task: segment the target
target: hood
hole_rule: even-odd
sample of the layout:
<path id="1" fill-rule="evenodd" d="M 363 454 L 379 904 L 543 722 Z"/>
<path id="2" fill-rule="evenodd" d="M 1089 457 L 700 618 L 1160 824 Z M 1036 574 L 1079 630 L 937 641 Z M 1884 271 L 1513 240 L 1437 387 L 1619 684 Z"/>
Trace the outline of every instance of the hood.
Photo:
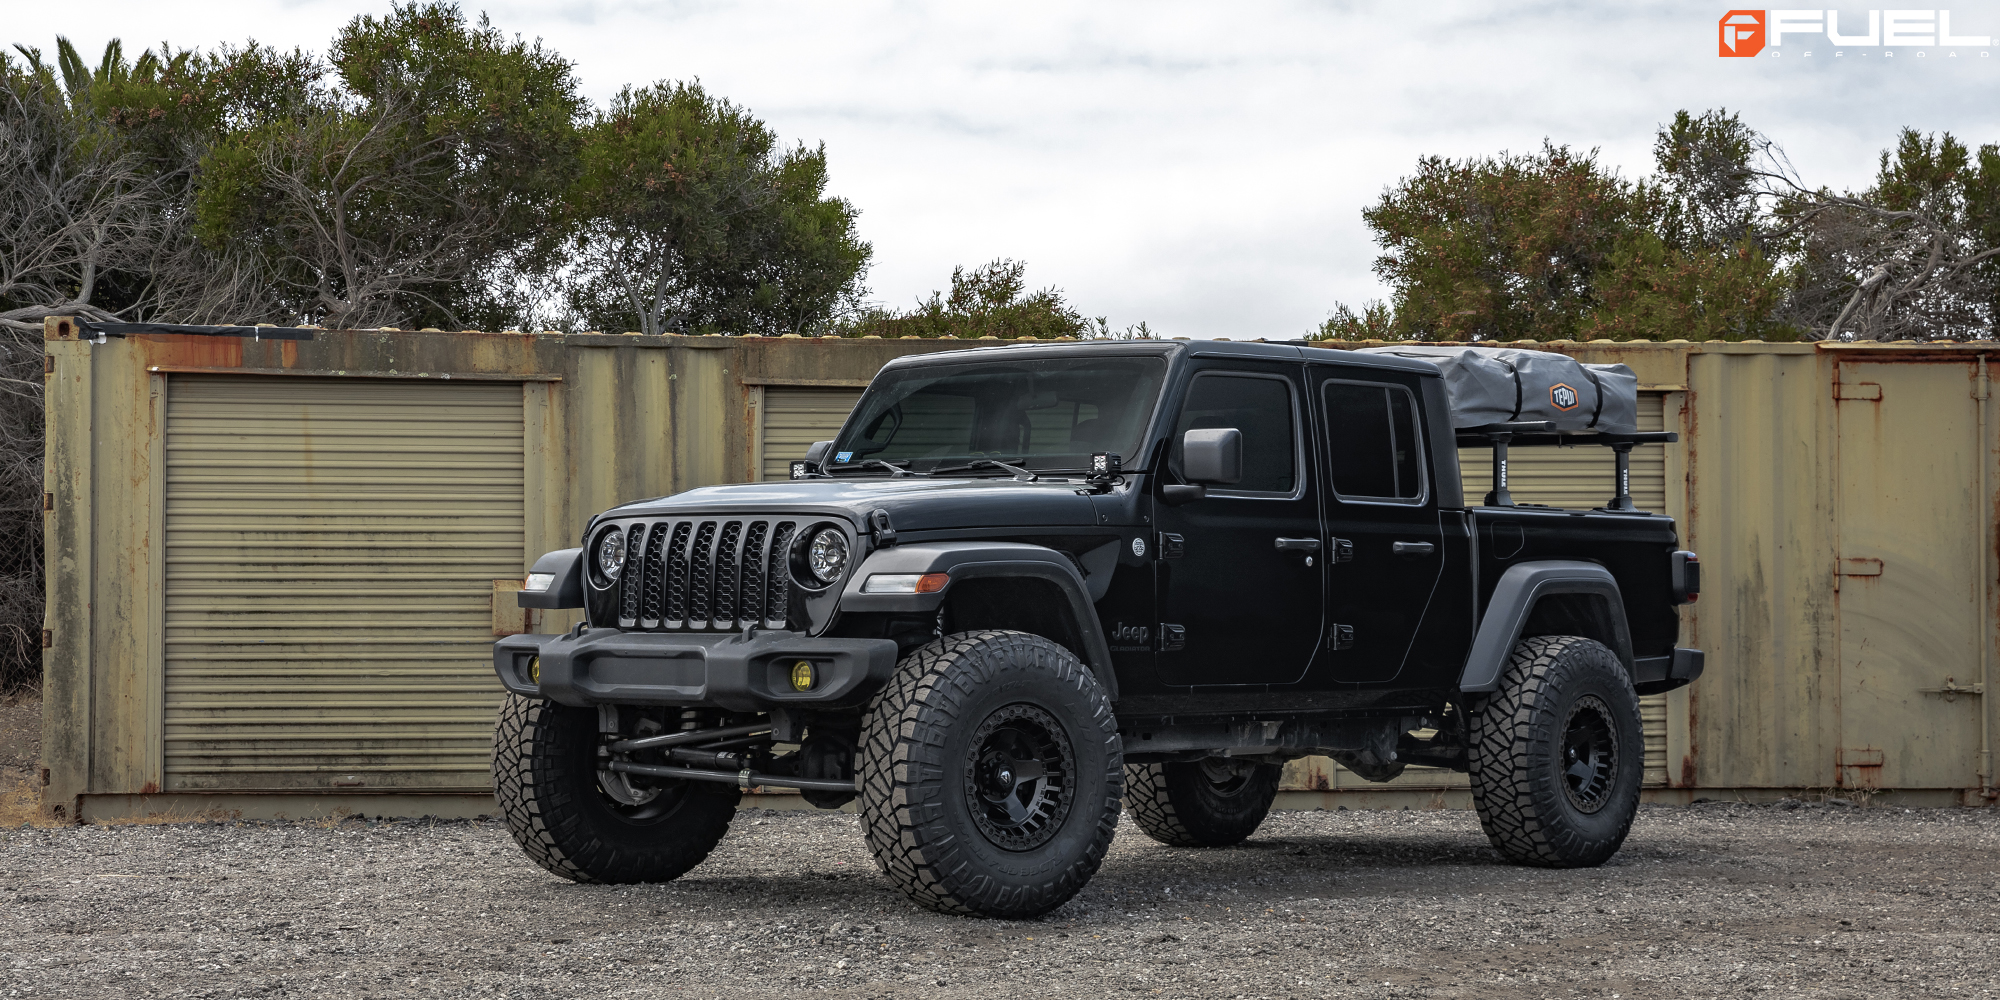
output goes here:
<path id="1" fill-rule="evenodd" d="M 879 478 L 792 480 L 698 488 L 672 496 L 630 503 L 606 512 L 607 517 L 806 512 L 844 516 L 860 525 L 874 509 L 886 510 L 898 532 L 975 527 L 1025 527 L 1090 525 L 1097 522 L 1095 507 L 1088 496 L 1078 494 L 1082 483 L 1024 483 L 1008 479 Z"/>

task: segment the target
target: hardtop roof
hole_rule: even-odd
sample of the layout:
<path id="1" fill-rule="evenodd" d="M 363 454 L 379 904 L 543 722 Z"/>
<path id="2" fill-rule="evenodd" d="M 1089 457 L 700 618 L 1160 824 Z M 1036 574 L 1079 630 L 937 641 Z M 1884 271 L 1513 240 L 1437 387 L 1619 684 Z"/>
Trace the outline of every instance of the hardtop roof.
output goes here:
<path id="1" fill-rule="evenodd" d="M 1419 375 L 1440 376 L 1440 370 L 1433 363 L 1414 359 L 1314 346 L 1306 341 L 1279 342 L 1186 340 L 1106 340 L 1098 341 L 1031 341 L 904 356 L 887 362 L 883 370 L 935 364 L 961 364 L 1023 355 L 1031 350 L 1035 356 L 1066 357 L 1112 354 L 1147 356 L 1240 357 L 1247 359 L 1305 361 L 1411 372 Z"/>

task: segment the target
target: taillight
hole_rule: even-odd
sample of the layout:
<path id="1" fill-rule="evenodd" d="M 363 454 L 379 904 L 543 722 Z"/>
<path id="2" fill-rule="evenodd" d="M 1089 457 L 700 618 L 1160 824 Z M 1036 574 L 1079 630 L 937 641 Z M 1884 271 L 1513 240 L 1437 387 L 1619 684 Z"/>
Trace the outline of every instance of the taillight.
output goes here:
<path id="1" fill-rule="evenodd" d="M 1670 588 L 1675 604 L 1690 604 L 1698 600 L 1701 585 L 1700 564 L 1699 558 L 1693 551 L 1679 550 L 1671 554 Z"/>

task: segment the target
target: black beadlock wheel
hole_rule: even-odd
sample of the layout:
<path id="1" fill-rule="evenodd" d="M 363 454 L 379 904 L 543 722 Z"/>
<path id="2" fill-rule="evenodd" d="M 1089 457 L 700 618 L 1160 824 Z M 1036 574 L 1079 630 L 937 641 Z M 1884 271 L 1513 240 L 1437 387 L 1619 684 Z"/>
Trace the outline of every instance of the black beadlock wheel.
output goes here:
<path id="1" fill-rule="evenodd" d="M 1070 899 L 1095 874 L 1115 833 L 1123 784 L 1121 744 L 1108 698 L 1090 670 L 1065 648 L 1038 636 L 1008 630 L 951 634 L 908 655 L 871 705 L 862 734 L 860 812 L 868 844 L 881 870 L 914 901 L 941 912 L 1020 919 L 1040 915 Z"/>
<path id="2" fill-rule="evenodd" d="M 1543 636 L 1524 639 L 1515 648 L 1498 690 L 1471 705 L 1469 761 L 1472 796 L 1483 826 L 1495 848 L 1512 862 L 1543 867 L 1587 867 L 1602 864 L 1620 849 L 1636 813 L 1643 776 L 1644 745 L 1637 697 L 1628 675 L 1614 653 L 1596 640 L 1572 636 Z"/>
<path id="3" fill-rule="evenodd" d="M 1128 765 L 1126 769 L 1126 804 L 1135 822 L 1147 835 L 1164 844 L 1180 847 L 1222 847 L 1242 842 L 1262 824 L 1275 798 L 1283 766 L 1279 765 L 1212 757 L 1198 761 Z"/>
<path id="4" fill-rule="evenodd" d="M 727 784 L 687 781 L 634 785 L 618 774 L 598 771 L 598 712 L 510 694 L 501 706 L 496 727 L 493 769 L 497 801 L 511 833 L 529 857 L 550 872 L 578 882 L 620 884 L 670 881 L 686 873 L 706 858 L 727 831 L 742 792 Z"/>

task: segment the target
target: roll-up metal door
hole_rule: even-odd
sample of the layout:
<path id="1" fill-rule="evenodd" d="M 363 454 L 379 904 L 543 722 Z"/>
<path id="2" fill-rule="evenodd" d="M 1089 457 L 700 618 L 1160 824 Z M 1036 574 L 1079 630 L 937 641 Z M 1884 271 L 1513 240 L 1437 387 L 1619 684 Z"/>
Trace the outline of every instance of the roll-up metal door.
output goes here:
<path id="1" fill-rule="evenodd" d="M 1517 502 L 1583 509 L 1603 506 L 1614 494 L 1614 459 L 1610 450 L 1597 446 L 1574 447 L 1523 447 L 1510 449 L 1510 491 Z M 1640 444 L 1630 453 L 1631 493 L 1638 508 L 1658 513 L 1666 511 L 1665 446 Z M 1646 750 L 1645 782 L 1650 786 L 1664 786 L 1667 781 L 1666 740 L 1666 694 L 1642 697 L 1641 714 Z M 1464 491 L 1468 501 L 1476 503 L 1491 487 L 1491 454 L 1488 448 L 1460 448 L 1459 457 Z M 1664 431 L 1663 394 L 1646 392 L 1639 395 L 1638 424 L 1640 431 Z"/>
<path id="2" fill-rule="evenodd" d="M 841 389 L 770 386 L 763 389 L 763 451 L 759 462 L 762 480 L 786 480 L 789 476 L 789 462 L 803 458 L 812 443 L 833 438 L 861 396 L 861 389 Z"/>
<path id="3" fill-rule="evenodd" d="M 165 785 L 167 790 L 371 790 L 477 791 L 486 789 L 494 711 L 501 695 L 491 669 L 493 581 L 520 576 L 523 568 L 523 391 L 517 384 L 175 375 L 169 381 L 165 442 Z"/>

